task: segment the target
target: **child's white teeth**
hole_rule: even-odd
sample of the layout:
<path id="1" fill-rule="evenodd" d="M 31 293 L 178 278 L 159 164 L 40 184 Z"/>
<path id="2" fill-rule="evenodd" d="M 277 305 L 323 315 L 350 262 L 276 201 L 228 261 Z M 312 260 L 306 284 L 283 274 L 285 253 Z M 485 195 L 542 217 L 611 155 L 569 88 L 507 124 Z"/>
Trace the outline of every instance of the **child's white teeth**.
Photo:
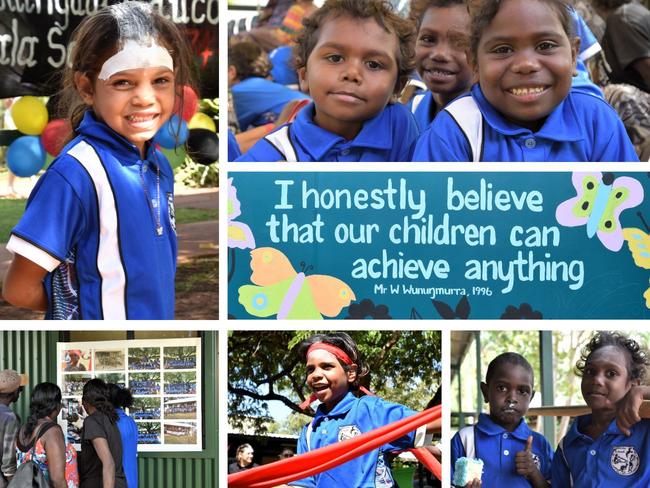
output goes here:
<path id="1" fill-rule="evenodd" d="M 140 117 L 132 116 L 128 116 L 127 119 L 133 122 L 143 122 L 151 120 L 155 116 L 151 115 L 150 116 Z"/>
<path id="2" fill-rule="evenodd" d="M 544 87 L 532 87 L 528 88 L 514 88 L 510 89 L 511 93 L 517 96 L 532 94 L 538 94 L 543 92 L 544 91 Z"/>

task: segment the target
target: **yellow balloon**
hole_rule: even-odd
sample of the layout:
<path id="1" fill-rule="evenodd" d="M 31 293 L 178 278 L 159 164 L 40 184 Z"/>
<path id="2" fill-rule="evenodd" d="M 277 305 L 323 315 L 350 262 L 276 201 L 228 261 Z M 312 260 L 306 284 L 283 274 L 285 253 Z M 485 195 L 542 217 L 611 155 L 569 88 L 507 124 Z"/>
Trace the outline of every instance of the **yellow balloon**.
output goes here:
<path id="1" fill-rule="evenodd" d="M 188 125 L 189 129 L 195 129 L 199 128 L 206 129 L 216 132 L 216 125 L 213 119 L 209 116 L 201 112 L 197 112 L 190 120 Z"/>
<path id="2" fill-rule="evenodd" d="M 21 132 L 28 135 L 40 135 L 43 131 L 48 122 L 48 113 L 46 107 L 42 101 L 35 97 L 31 96 L 23 96 L 12 105 L 11 110 L 11 115 L 17 129 Z"/>

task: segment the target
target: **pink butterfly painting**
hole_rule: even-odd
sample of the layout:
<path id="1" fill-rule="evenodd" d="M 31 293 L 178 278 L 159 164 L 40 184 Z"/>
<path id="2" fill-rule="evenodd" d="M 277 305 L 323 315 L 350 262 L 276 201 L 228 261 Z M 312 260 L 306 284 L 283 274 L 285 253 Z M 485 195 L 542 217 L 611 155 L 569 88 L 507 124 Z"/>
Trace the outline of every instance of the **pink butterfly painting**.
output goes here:
<path id="1" fill-rule="evenodd" d="M 624 236 L 619 217 L 624 210 L 638 206 L 643 201 L 644 193 L 641 183 L 633 178 L 629 177 L 619 177 L 615 179 L 610 173 L 603 174 L 599 172 L 572 173 L 572 183 L 578 195 L 561 203 L 556 210 L 556 216 L 557 222 L 564 226 L 571 227 L 586 225 L 587 236 L 591 239 L 595 234 L 602 244 L 608 249 L 616 252 L 622 248 L 624 241 Z"/>

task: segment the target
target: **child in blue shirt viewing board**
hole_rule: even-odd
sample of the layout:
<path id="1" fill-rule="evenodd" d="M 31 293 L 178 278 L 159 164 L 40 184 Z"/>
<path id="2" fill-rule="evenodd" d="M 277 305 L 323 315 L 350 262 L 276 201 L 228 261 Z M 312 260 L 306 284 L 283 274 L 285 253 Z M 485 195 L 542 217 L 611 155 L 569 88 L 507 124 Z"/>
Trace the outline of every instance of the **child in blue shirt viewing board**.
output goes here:
<path id="1" fill-rule="evenodd" d="M 576 365 L 577 372 L 582 376 L 581 393 L 593 413 L 576 418 L 565 437 L 560 441 L 553 460 L 552 471 L 552 486 L 583 488 L 624 487 L 650 487 L 650 420 L 639 418 L 639 408 L 644 399 L 650 399 L 650 387 L 642 386 L 647 377 L 647 369 L 650 364 L 647 351 L 639 343 L 623 334 L 612 332 L 598 332 L 588 343 Z"/>
<path id="2" fill-rule="evenodd" d="M 420 5 L 420 10 L 413 11 L 411 15 L 418 24 L 418 29 L 415 48 L 415 60 L 416 70 L 421 80 L 425 83 L 427 90 L 415 94 L 408 104 L 422 133 L 427 128 L 437 113 L 451 101 L 470 89 L 473 75 L 467 59 L 466 53 L 469 43 L 469 16 L 466 0 L 429 0 Z"/>
<path id="3" fill-rule="evenodd" d="M 398 103 L 391 103 L 393 96 L 401 91 L 413 67 L 413 44 L 415 33 L 411 23 L 395 14 L 388 3 L 380 0 L 327 0 L 322 7 L 304 21 L 305 26 L 297 41 L 296 60 L 301 90 L 309 94 L 314 102 L 301 110 L 294 121 L 279 128 L 258 142 L 237 161 L 410 161 L 418 133 L 414 119 L 406 107 Z"/>
<path id="4" fill-rule="evenodd" d="M 173 23 L 154 11 L 149 4 L 130 1 L 108 7 L 83 20 L 74 33 L 70 60 L 63 78 L 63 98 L 75 135 L 40 179 L 29 198 L 24 215 L 14 229 L 6 247 L 15 255 L 4 281 L 3 294 L 7 301 L 17 306 L 46 311 L 47 319 L 174 319 L 174 282 L 177 248 L 173 199 L 173 171 L 165 156 L 153 146 L 152 138 L 171 116 L 176 102 L 182 103 L 182 86 L 191 84 L 191 57 L 183 35 Z"/>
<path id="5" fill-rule="evenodd" d="M 444 109 L 420 138 L 414 154 L 414 161 L 637 161 L 638 157 L 621 121 L 614 110 L 600 97 L 579 88 L 571 89 L 579 42 L 574 35 L 574 21 L 565 3 L 559 0 L 486 0 L 477 8 L 470 9 L 471 20 L 470 61 L 480 83 L 473 86 L 469 94 L 456 100 Z"/>
<path id="6" fill-rule="evenodd" d="M 537 488 L 548 487 L 551 476 L 552 448 L 544 436 L 530 429 L 523 418 L 535 393 L 533 369 L 528 361 L 517 353 L 506 352 L 493 359 L 488 366 L 485 381 L 481 383 L 481 389 L 485 402 L 489 403 L 490 415 L 481 413 L 477 425 L 462 428 L 451 440 L 451 466 L 453 479 L 456 460 L 462 457 L 481 459 L 484 463 L 483 474 L 481 480 L 474 479 L 464 486 L 471 488 L 482 486 L 489 487 L 526 488 L 533 487 Z"/>
<path id="7" fill-rule="evenodd" d="M 314 394 L 300 406 L 305 408 L 317 399 L 321 402 L 311 423 L 302 430 L 298 443 L 298 455 L 357 436 L 414 414 L 409 408 L 385 401 L 375 396 L 358 396 L 369 392 L 359 385 L 361 378 L 369 373 L 367 365 L 362 359 L 355 343 L 347 333 L 316 334 L 299 345 L 299 353 L 306 365 L 307 383 Z M 425 433 L 433 430 L 433 425 L 425 425 L 419 429 L 352 460 L 310 477 L 291 482 L 289 486 L 316 488 L 338 488 L 342 487 L 369 488 L 379 486 L 387 488 L 396 487 L 386 455 L 390 452 L 403 450 L 423 445 Z"/>

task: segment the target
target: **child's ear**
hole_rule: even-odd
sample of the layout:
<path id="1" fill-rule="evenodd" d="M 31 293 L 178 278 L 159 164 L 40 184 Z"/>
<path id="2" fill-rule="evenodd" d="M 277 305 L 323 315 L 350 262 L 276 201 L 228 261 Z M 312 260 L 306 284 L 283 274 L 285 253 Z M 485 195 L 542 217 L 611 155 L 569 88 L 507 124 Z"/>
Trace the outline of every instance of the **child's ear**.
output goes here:
<path id="1" fill-rule="evenodd" d="M 483 397 L 485 403 L 489 403 L 489 395 L 488 390 L 489 392 L 488 386 L 485 382 L 481 382 L 480 385 L 480 387 Z"/>
<path id="2" fill-rule="evenodd" d="M 530 399 L 531 402 L 534 397 L 536 393 L 537 392 L 533 389 L 531 392 Z"/>
<path id="3" fill-rule="evenodd" d="M 571 45 L 572 60 L 573 70 L 573 75 L 575 76 L 578 74 L 577 69 L 577 59 L 580 47 L 581 41 L 580 37 L 575 37 L 572 42 Z"/>
<path id="4" fill-rule="evenodd" d="M 304 93 L 309 94 L 309 85 L 307 77 L 306 67 L 300 67 L 302 68 L 298 68 L 297 72 L 299 80 L 299 84 L 300 90 Z"/>
<path id="5" fill-rule="evenodd" d="M 237 79 L 237 70 L 235 66 L 233 65 L 229 65 L 228 68 L 228 82 L 229 86 L 233 84 Z"/>
<path id="6" fill-rule="evenodd" d="M 351 364 L 347 372 L 347 378 L 349 383 L 351 383 L 355 381 L 357 377 L 358 367 L 356 364 Z"/>
<path id="7" fill-rule="evenodd" d="M 74 75 L 74 82 L 77 90 L 82 99 L 87 105 L 91 106 L 93 105 L 94 93 L 93 84 L 88 76 L 77 71 Z"/>

